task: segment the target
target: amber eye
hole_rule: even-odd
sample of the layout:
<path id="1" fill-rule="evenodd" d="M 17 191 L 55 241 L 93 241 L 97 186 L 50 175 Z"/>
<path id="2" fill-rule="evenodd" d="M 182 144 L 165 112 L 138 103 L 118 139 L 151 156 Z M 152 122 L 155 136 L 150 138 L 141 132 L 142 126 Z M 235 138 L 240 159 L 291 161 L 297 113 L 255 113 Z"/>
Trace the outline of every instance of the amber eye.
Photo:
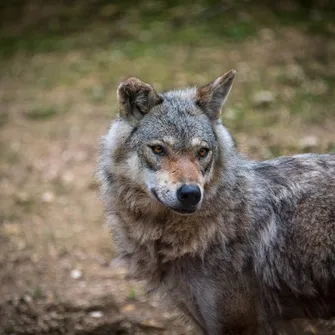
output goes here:
<path id="1" fill-rule="evenodd" d="M 198 153 L 199 157 L 203 158 L 207 156 L 209 151 L 209 149 L 204 147 L 205 148 L 201 148 Z"/>
<path id="2" fill-rule="evenodd" d="M 156 145 L 152 147 L 152 151 L 156 154 L 158 155 L 162 155 L 164 154 L 164 150 L 162 146 L 158 145 Z"/>

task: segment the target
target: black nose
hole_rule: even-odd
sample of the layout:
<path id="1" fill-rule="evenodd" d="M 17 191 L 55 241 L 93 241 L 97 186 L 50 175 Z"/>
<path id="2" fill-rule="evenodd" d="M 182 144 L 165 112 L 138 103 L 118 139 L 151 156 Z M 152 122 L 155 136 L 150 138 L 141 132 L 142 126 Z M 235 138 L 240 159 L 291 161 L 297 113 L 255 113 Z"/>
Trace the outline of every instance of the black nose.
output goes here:
<path id="1" fill-rule="evenodd" d="M 198 204 L 200 202 L 201 198 L 201 192 L 200 188 L 196 185 L 191 185 L 183 184 L 177 191 L 177 197 L 181 204 L 185 206 L 194 206 Z"/>

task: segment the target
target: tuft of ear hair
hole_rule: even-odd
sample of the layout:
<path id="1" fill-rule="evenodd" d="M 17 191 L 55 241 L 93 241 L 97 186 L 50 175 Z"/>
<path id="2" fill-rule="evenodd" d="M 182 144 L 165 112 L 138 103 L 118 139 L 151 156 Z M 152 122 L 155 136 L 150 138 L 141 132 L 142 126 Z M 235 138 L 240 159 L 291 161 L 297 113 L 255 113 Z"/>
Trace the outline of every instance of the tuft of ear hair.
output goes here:
<path id="1" fill-rule="evenodd" d="M 150 109 L 159 104 L 163 101 L 162 97 L 158 95 L 152 86 L 146 83 L 135 77 L 131 77 L 124 81 L 121 82 L 117 90 L 117 94 L 120 111 L 120 116 L 125 119 L 132 123 L 136 124 L 141 118 L 150 111 Z"/>
<path id="2" fill-rule="evenodd" d="M 231 90 L 236 71 L 232 69 L 214 81 L 202 87 L 197 89 L 196 94 L 196 99 L 197 103 L 204 111 L 211 120 L 214 121 L 218 120 L 220 118 L 221 110 Z"/>

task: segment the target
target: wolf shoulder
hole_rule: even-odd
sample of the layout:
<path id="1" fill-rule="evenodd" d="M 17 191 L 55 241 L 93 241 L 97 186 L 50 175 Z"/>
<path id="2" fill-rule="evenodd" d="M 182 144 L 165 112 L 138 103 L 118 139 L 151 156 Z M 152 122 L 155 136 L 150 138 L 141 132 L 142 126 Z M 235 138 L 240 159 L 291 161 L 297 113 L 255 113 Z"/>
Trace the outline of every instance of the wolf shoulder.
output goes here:
<path id="1" fill-rule="evenodd" d="M 293 156 L 285 156 L 265 161 L 251 163 L 251 169 L 255 174 L 256 178 L 265 180 L 270 188 L 279 186 L 296 187 L 302 191 L 313 187 L 315 192 L 319 192 L 321 186 L 325 183 L 335 191 L 335 154 L 300 154 Z"/>
<path id="2" fill-rule="evenodd" d="M 286 157 L 281 157 L 271 160 L 256 163 L 252 163 L 253 188 L 264 199 L 269 203 L 282 225 L 289 225 L 294 230 L 299 223 L 304 225 L 300 227 L 303 231 L 305 226 L 316 226 L 328 229 L 335 224 L 335 154 L 301 154 L 296 156 Z"/>
<path id="3" fill-rule="evenodd" d="M 273 267 L 277 268 L 283 280 L 295 291 L 310 292 L 314 290 L 314 281 L 330 280 L 335 274 L 335 154 L 302 154 L 290 157 L 282 157 L 258 163 L 252 163 L 252 169 L 254 176 L 253 189 L 259 189 L 263 200 L 261 207 L 268 203 L 271 213 L 271 219 L 262 234 L 261 250 L 256 261 L 261 263 L 263 273 L 267 273 L 270 279 Z M 259 218 L 259 208 L 255 208 L 254 216 Z"/>

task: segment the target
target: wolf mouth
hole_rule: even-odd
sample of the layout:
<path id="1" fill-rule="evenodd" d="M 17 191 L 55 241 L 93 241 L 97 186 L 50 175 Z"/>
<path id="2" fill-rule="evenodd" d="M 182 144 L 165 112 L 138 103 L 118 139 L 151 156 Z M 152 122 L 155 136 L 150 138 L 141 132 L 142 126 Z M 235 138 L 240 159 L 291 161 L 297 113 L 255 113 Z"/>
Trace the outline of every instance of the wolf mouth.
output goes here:
<path id="1" fill-rule="evenodd" d="M 157 193 L 155 189 L 151 189 L 151 191 L 157 201 L 167 208 L 179 214 L 185 215 L 189 215 L 194 213 L 195 212 L 197 208 L 176 208 L 169 206 L 168 206 L 159 198 Z"/>

